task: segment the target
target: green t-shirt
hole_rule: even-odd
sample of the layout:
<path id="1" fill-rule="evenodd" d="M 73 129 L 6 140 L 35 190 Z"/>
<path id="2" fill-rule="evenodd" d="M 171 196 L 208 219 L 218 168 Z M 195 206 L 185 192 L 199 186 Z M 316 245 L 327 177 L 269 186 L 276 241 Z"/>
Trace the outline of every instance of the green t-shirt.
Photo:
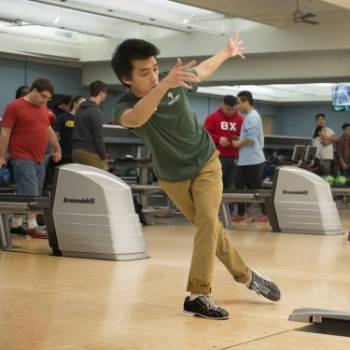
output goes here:
<path id="1" fill-rule="evenodd" d="M 190 106 L 185 89 L 180 87 L 179 88 L 169 89 L 162 99 L 156 110 L 148 121 L 140 127 L 131 129 L 149 148 L 153 156 L 153 164 L 155 173 L 159 179 L 171 181 L 180 181 L 190 179 L 197 175 L 200 170 L 209 159 L 215 151 L 215 145 L 206 130 L 198 122 L 196 115 Z M 114 106 L 112 110 L 113 117 L 119 121 L 123 113 L 134 106 L 141 99 L 134 95 L 131 91 L 127 91 Z M 168 72 L 164 72 L 159 75 L 160 80 L 165 77 Z M 198 87 L 193 84 L 192 91 Z"/>

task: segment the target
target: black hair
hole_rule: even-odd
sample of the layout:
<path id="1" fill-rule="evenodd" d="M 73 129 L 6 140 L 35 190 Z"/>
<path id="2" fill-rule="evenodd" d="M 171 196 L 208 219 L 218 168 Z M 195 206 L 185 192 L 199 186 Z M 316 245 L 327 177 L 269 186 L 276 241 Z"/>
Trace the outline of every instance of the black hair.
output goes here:
<path id="1" fill-rule="evenodd" d="M 230 106 L 232 107 L 236 105 L 237 103 L 237 98 L 235 96 L 229 95 L 225 95 L 223 101 L 225 106 L 226 105 Z"/>
<path id="2" fill-rule="evenodd" d="M 246 102 L 244 101 L 248 101 L 251 106 L 255 105 L 254 104 L 252 93 L 249 91 L 242 91 L 238 93 L 237 97 L 239 97 L 241 101 Z"/>
<path id="3" fill-rule="evenodd" d="M 316 113 L 315 120 L 316 120 L 320 117 L 324 117 L 322 118 L 326 119 L 326 117 L 324 113 L 318 113 L 317 115 Z"/>
<path id="4" fill-rule="evenodd" d="M 47 91 L 53 96 L 54 94 L 54 90 L 53 86 L 49 80 L 44 78 L 40 78 L 40 79 L 35 80 L 32 84 L 30 88 L 30 92 L 31 91 L 35 89 L 40 93 L 40 92 Z"/>
<path id="5" fill-rule="evenodd" d="M 70 100 L 69 105 L 69 109 L 71 112 L 73 108 L 75 103 L 76 103 L 82 99 L 85 99 L 85 97 L 80 95 L 76 95 L 78 96 L 75 96 Z"/>
<path id="6" fill-rule="evenodd" d="M 29 93 L 30 89 L 30 87 L 26 85 L 21 85 L 23 86 L 18 87 L 15 94 L 15 98 L 17 99 L 21 97 L 23 97 Z"/>
<path id="7" fill-rule="evenodd" d="M 120 44 L 116 49 L 112 57 L 111 64 L 113 70 L 120 81 L 124 86 L 129 86 L 123 82 L 123 78 L 131 78 L 132 71 L 133 67 L 132 62 L 134 60 L 139 60 L 146 59 L 153 56 L 156 57 L 160 52 L 158 48 L 154 45 L 144 40 L 138 39 L 127 39 Z"/>
<path id="8" fill-rule="evenodd" d="M 314 132 L 313 138 L 314 138 L 318 137 L 321 130 L 325 128 L 322 126 L 317 126 Z"/>
<path id="9" fill-rule="evenodd" d="M 55 101 L 56 102 L 55 105 L 58 106 L 62 104 L 69 105 L 69 104 L 71 100 L 71 96 L 69 95 L 59 95 Z"/>
<path id="10" fill-rule="evenodd" d="M 66 111 L 66 109 L 63 109 L 59 107 L 62 104 L 66 104 L 64 105 L 68 106 L 71 99 L 71 96 L 69 95 L 59 94 L 55 94 L 50 101 L 48 101 L 47 105 L 50 110 L 57 116 L 61 113 Z"/>
<path id="11" fill-rule="evenodd" d="M 90 96 L 92 97 L 96 97 L 100 92 L 106 92 L 107 90 L 107 85 L 101 81 L 97 80 L 91 83 L 89 87 Z"/>
<path id="12" fill-rule="evenodd" d="M 345 123 L 342 125 L 342 129 L 344 130 L 348 127 L 350 127 L 350 123 Z"/>

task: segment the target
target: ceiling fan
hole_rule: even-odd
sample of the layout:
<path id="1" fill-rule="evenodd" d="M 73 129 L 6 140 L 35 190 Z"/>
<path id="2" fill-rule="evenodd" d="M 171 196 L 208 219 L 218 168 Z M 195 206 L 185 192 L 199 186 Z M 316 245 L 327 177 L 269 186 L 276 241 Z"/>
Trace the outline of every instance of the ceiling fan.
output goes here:
<path id="1" fill-rule="evenodd" d="M 312 18 L 316 17 L 316 15 L 312 13 L 308 12 L 304 12 L 300 10 L 300 0 L 297 0 L 297 7 L 295 11 L 293 13 L 293 21 L 296 23 L 304 23 L 308 24 L 315 25 L 319 23 L 320 22 L 312 19 Z"/>

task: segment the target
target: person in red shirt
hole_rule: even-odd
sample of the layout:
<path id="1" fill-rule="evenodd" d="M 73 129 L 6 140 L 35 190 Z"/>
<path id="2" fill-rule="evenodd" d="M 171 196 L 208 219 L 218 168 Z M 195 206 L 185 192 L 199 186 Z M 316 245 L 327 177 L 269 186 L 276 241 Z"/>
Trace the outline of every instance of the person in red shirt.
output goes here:
<path id="1" fill-rule="evenodd" d="M 231 95 L 224 96 L 223 104 L 219 109 L 208 116 L 205 121 L 204 126 L 208 131 L 214 141 L 218 151 L 220 152 L 220 160 L 222 165 L 223 181 L 223 188 L 228 189 L 233 187 L 237 161 L 239 154 L 239 149 L 232 146 L 232 141 L 239 139 L 243 118 L 238 112 L 237 107 L 237 98 Z M 232 215 L 234 209 L 233 204 L 230 203 L 230 210 Z"/>
<path id="2" fill-rule="evenodd" d="M 24 196 L 39 196 L 41 195 L 45 172 L 44 154 L 49 142 L 52 147 L 52 159 L 57 162 L 61 159 L 61 148 L 54 132 L 50 125 L 50 120 L 52 117 L 52 112 L 48 110 L 46 104 L 53 94 L 53 88 L 50 82 L 46 79 L 39 79 L 34 81 L 27 95 L 12 102 L 6 107 L 2 121 L 0 140 L 0 167 L 6 165 L 6 161 L 5 157 L 8 149 L 10 157 L 16 185 L 16 194 Z M 28 214 L 28 230 L 23 229 L 21 217 L 15 217 L 11 230 L 11 233 L 26 234 L 34 238 L 47 238 L 47 234 L 39 230 L 36 218 L 36 214 Z"/>

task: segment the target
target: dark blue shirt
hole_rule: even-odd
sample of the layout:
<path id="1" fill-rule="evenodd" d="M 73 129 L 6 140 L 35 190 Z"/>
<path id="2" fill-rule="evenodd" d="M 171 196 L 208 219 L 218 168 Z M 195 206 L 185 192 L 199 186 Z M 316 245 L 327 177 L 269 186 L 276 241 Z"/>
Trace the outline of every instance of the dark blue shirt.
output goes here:
<path id="1" fill-rule="evenodd" d="M 60 143 L 62 151 L 62 155 L 65 156 L 71 156 L 72 150 L 72 143 L 74 126 L 75 122 L 75 118 L 71 113 L 67 112 L 58 115 L 57 120 L 55 126 L 55 131 L 59 133 L 60 135 Z"/>

